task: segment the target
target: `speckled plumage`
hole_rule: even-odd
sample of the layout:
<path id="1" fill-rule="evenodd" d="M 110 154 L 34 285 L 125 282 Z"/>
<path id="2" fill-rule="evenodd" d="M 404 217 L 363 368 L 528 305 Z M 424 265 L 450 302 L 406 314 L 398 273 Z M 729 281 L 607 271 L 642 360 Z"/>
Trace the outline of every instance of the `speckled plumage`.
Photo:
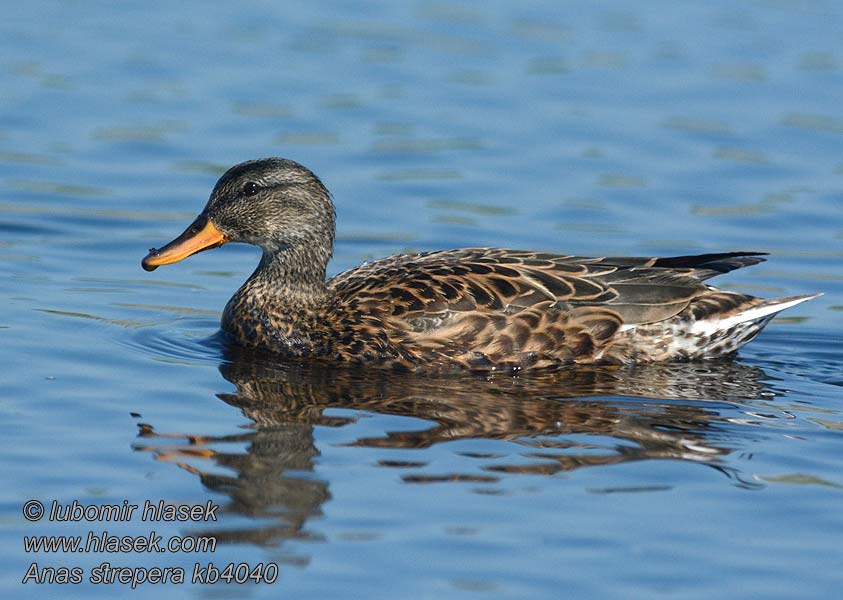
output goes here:
<path id="1" fill-rule="evenodd" d="M 296 163 L 282 159 L 263 159 L 235 166 L 219 180 L 205 209 L 185 233 L 160 251 L 153 249 L 143 263 L 148 270 L 227 241 L 243 241 L 261 246 L 264 252 L 258 268 L 225 307 L 221 328 L 240 345 L 268 350 L 292 359 L 319 359 L 418 369 L 520 370 L 556 367 L 573 364 L 613 364 L 710 357 L 730 353 L 753 338 L 777 311 L 814 296 L 765 300 L 708 286 L 705 279 L 763 261 L 759 253 L 740 252 L 664 258 L 588 258 L 495 248 L 473 248 L 394 256 L 362 265 L 325 281 L 334 235 L 334 209 L 328 192 L 314 174 Z M 210 222 L 213 235 L 199 244 L 193 241 Z"/>

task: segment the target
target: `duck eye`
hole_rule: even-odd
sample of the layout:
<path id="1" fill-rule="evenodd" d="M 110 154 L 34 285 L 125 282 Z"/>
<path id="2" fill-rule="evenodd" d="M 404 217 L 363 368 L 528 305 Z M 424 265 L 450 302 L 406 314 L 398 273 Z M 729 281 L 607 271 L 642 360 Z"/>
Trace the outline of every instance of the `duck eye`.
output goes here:
<path id="1" fill-rule="evenodd" d="M 256 183 L 252 182 L 248 182 L 243 186 L 243 191 L 244 195 L 249 196 L 255 195 L 259 191 L 260 187 Z"/>

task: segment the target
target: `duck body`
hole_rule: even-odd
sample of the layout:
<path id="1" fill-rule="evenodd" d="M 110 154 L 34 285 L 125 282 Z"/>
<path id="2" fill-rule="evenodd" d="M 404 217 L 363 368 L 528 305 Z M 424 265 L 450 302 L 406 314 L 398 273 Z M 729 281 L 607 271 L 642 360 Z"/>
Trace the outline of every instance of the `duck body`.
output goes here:
<path id="1" fill-rule="evenodd" d="M 221 328 L 238 345 L 270 351 L 287 359 L 340 361 L 406 369 L 506 371 L 552 368 L 575 364 L 612 364 L 709 358 L 731 353 L 753 338 L 777 312 L 815 296 L 765 299 L 717 289 L 704 282 L 713 276 L 762 262 L 761 253 L 737 252 L 662 258 L 611 257 L 591 258 L 495 248 L 471 248 L 392 256 L 365 264 L 325 280 L 334 234 L 334 213 L 329 194 L 317 177 L 299 164 L 283 159 L 262 159 L 235 166 L 220 178 L 205 209 L 184 234 L 160 250 L 152 249 L 142 264 L 147 271 L 228 241 L 243 241 L 261 246 L 265 252 L 256 270 L 225 306 Z"/>
<path id="2" fill-rule="evenodd" d="M 808 297 L 769 301 L 704 285 L 701 279 L 764 260 L 739 253 L 666 258 L 587 258 L 493 248 L 474 248 L 394 256 L 362 265 L 327 280 L 320 294 L 301 304 L 275 295 L 275 283 L 258 272 L 228 303 L 223 313 L 222 328 L 237 344 L 268 350 L 293 359 L 323 359 L 411 368 L 467 368 L 473 370 L 517 370 L 581 364 L 612 364 L 708 358 L 730 353 L 753 338 L 777 312 Z"/>

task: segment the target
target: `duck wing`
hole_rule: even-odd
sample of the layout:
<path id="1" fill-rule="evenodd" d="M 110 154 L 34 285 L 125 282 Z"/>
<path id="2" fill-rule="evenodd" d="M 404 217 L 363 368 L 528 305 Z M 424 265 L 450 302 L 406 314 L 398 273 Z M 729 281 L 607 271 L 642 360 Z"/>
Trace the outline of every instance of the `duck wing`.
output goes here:
<path id="1" fill-rule="evenodd" d="M 414 322 L 415 328 L 435 327 L 445 313 L 464 312 L 505 315 L 540 306 L 564 312 L 580 308 L 607 309 L 617 314 L 624 324 L 651 323 L 670 318 L 683 310 L 692 300 L 709 289 L 702 281 L 719 274 L 763 261 L 759 253 L 742 252 L 661 258 L 629 257 L 611 257 L 591 258 L 495 248 L 470 248 L 464 249 L 395 256 L 365 264 L 340 274 L 328 281 L 329 288 L 340 302 L 352 303 L 359 309 L 380 307 L 393 317 Z"/>

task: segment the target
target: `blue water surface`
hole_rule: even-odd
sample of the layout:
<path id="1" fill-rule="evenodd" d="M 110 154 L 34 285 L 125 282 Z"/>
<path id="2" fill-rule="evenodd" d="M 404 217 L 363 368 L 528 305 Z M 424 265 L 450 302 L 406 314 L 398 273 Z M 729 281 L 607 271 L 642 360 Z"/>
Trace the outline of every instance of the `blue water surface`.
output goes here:
<path id="1" fill-rule="evenodd" d="M 843 118 L 843 6 L 838 2 L 450 2 L 75 2 L 36 0 L 5 6 L 0 26 L 0 459 L 7 483 L 0 491 L 2 598 L 138 598 L 835 598 L 843 581 Z M 218 336 L 219 311 L 258 261 L 257 249 L 233 244 L 150 274 L 139 268 L 144 253 L 178 235 L 203 206 L 218 175 L 233 163 L 261 156 L 286 156 L 313 168 L 334 194 L 339 225 L 331 274 L 391 253 L 469 246 L 505 246 L 585 255 L 668 255 L 738 250 L 770 251 L 769 262 L 718 279 L 718 285 L 762 296 L 826 294 L 782 314 L 732 361 L 559 373 L 551 382 L 507 377 L 449 379 L 311 368 L 240 356 Z M 215 522 L 28 522 L 21 511 L 28 499 L 97 505 L 117 503 L 218 504 Z M 279 565 L 273 584 L 91 584 L 87 576 L 101 563 L 135 568 L 179 567 L 190 577 L 196 564 Z M 83 535 L 90 531 L 121 536 L 208 536 L 218 541 L 214 553 L 24 552 L 24 536 Z M 31 565 L 81 568 L 86 578 L 77 585 L 21 583 Z"/>

